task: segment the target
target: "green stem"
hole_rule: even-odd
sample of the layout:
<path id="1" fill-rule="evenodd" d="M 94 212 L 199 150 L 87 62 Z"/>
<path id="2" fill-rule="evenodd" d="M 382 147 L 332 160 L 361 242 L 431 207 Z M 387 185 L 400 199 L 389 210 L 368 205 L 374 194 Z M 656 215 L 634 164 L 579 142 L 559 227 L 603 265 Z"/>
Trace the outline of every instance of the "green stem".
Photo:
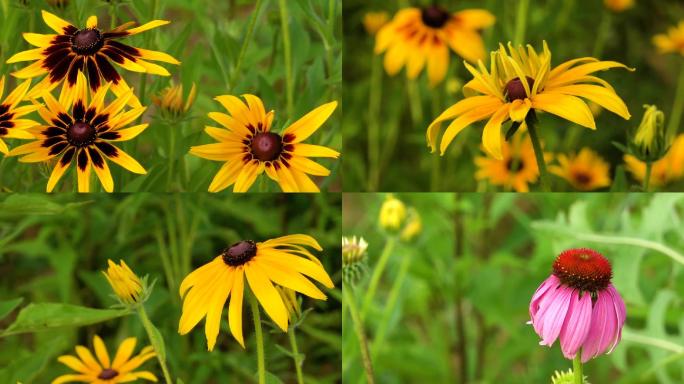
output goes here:
<path id="1" fill-rule="evenodd" d="M 667 135 L 668 139 L 673 140 L 677 133 L 679 129 L 679 125 L 681 120 L 682 113 L 684 109 L 684 61 L 681 66 L 673 105 L 672 110 L 670 116 L 670 120 L 667 129 Z"/>
<path id="2" fill-rule="evenodd" d="M 604 49 L 607 36 L 610 31 L 612 22 L 611 15 L 610 11 L 604 9 L 603 13 L 598 30 L 593 50 L 592 57 L 600 58 L 602 54 Z"/>
<path id="3" fill-rule="evenodd" d="M 432 154 L 432 162 L 430 182 L 430 191 L 435 192 L 439 191 L 440 187 L 441 173 L 441 157 L 440 152 L 436 151 Z M 438 116 L 441 111 L 441 88 L 436 88 L 432 94 L 432 112 L 433 116 Z"/>
<path id="4" fill-rule="evenodd" d="M 372 55 L 369 103 L 368 143 L 369 180 L 368 191 L 375 191 L 378 189 L 380 174 L 380 147 L 379 143 L 380 139 L 380 126 L 379 122 L 382 93 L 382 65 L 380 56 L 374 54 Z"/>
<path id="5" fill-rule="evenodd" d="M 175 159 L 176 135 L 177 136 L 176 130 L 181 128 L 181 124 L 175 124 L 170 130 L 172 132 L 169 132 L 170 138 L 169 137 L 170 142 L 168 154 L 168 170 L 167 187 L 167 191 L 171 191 L 173 189 L 171 188 L 172 184 L 174 175 Z"/>
<path id="6" fill-rule="evenodd" d="M 517 15 L 517 20 L 514 37 L 514 42 L 516 45 L 520 44 L 524 44 L 526 27 L 527 23 L 527 19 L 529 4 L 529 0 L 519 0 L 518 4 Z"/>
<path id="7" fill-rule="evenodd" d="M 288 12 L 286 0 L 279 0 L 279 4 L 281 20 L 282 38 L 284 56 L 284 60 L 286 76 L 286 97 L 288 118 L 292 118 L 293 114 L 293 81 L 291 49 L 290 33 L 288 19 Z"/>
<path id="8" fill-rule="evenodd" d="M 250 301 L 251 309 L 253 316 L 255 331 L 257 351 L 258 380 L 258 384 L 265 384 L 266 380 L 265 360 L 264 343 L 262 327 L 260 317 L 260 313 L 258 303 L 253 293 L 250 293 L 249 297 Z"/>
<path id="9" fill-rule="evenodd" d="M 328 42 L 327 39 L 323 38 L 324 46 L 326 53 L 326 59 L 328 75 L 329 89 L 329 98 L 334 98 L 335 82 L 331 81 L 332 76 L 333 76 L 335 59 L 333 49 L 331 42 Z M 336 8 L 336 4 L 337 0 L 328 0 L 328 16 L 327 23 L 330 30 L 330 35 L 332 38 L 335 34 Z"/>
<path id="10" fill-rule="evenodd" d="M 583 374 L 582 370 L 581 353 L 581 347 L 580 349 L 573 360 L 573 364 L 574 378 L 575 384 L 583 384 Z"/>
<path id="11" fill-rule="evenodd" d="M 171 378 L 169 371 L 164 358 L 161 351 L 157 350 L 154 340 L 156 340 L 155 336 L 155 329 L 148 316 L 145 309 L 143 304 L 138 305 L 138 314 L 143 326 L 152 345 L 155 349 L 157 359 L 162 369 L 163 373 L 166 383 L 174 383 Z"/>
<path id="12" fill-rule="evenodd" d="M 651 176 L 652 166 L 652 162 L 648 161 L 646 163 L 646 167 L 645 174 L 643 182 L 643 188 L 644 192 L 648 192 L 649 188 L 649 184 Z"/>
<path id="13" fill-rule="evenodd" d="M 365 295 L 361 312 L 362 318 L 365 318 L 371 304 L 379 283 L 382 274 L 392 253 L 396 240 L 394 237 L 389 237 L 386 242 L 378 262 L 373 269 L 373 273 L 371 277 L 369 285 Z"/>
<path id="14" fill-rule="evenodd" d="M 359 348 L 361 352 L 362 360 L 368 384 L 374 384 L 374 377 L 372 363 L 368 348 L 368 342 L 364 330 L 363 324 L 354 298 L 346 284 L 343 284 L 342 290 L 343 292 L 343 302 L 348 306 L 359 344 Z"/>
<path id="15" fill-rule="evenodd" d="M 408 99 L 410 110 L 412 120 L 415 128 L 419 128 L 423 122 L 422 99 L 421 100 L 420 90 L 417 83 L 412 80 L 408 80 L 407 85 Z"/>
<path id="16" fill-rule="evenodd" d="M 235 87 L 235 81 L 240 72 L 241 66 L 247 49 L 252 36 L 259 12 L 262 4 L 262 0 L 257 0 L 245 35 L 234 69 L 230 78 L 230 87 L 231 93 Z"/>
<path id="17" fill-rule="evenodd" d="M 114 29 L 116 27 L 117 15 L 117 5 L 113 0 L 110 4 L 110 29 Z"/>
<path id="18" fill-rule="evenodd" d="M 530 112 L 525 120 L 527 125 L 528 131 L 533 147 L 539 171 L 540 181 L 543 192 L 550 192 L 548 181 L 548 176 L 543 152 L 540 141 L 538 137 L 537 132 L 535 127 L 536 121 L 536 117 L 533 112 Z"/>
<path id="19" fill-rule="evenodd" d="M 295 368 L 297 377 L 297 384 L 304 384 L 302 369 L 302 364 L 303 362 L 298 350 L 297 340 L 296 342 L 295 328 L 291 327 L 288 333 L 290 344 L 292 349 L 292 353 L 295 364 Z"/>

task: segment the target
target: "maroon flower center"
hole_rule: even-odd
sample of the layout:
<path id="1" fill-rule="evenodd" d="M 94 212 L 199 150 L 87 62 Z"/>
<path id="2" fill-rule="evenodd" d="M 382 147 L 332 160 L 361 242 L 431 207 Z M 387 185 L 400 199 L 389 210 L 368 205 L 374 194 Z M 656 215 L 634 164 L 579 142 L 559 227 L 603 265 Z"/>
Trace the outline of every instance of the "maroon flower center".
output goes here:
<path id="1" fill-rule="evenodd" d="M 575 181 L 579 184 L 585 186 L 590 184 L 592 180 L 592 176 L 590 174 L 583 172 L 575 172 L 574 177 Z"/>
<path id="2" fill-rule="evenodd" d="M 421 13 L 421 18 L 424 24 L 430 27 L 437 29 L 443 27 L 450 18 L 450 14 L 443 8 L 437 5 L 432 5 L 426 8 L 422 8 Z"/>
<path id="3" fill-rule="evenodd" d="M 519 159 L 509 158 L 506 162 L 506 166 L 507 170 L 516 173 L 520 171 L 525 168 L 524 167 L 525 165 L 523 160 Z"/>
<path id="4" fill-rule="evenodd" d="M 524 86 L 520 78 L 514 78 L 507 83 L 504 89 L 506 97 L 509 102 L 519 99 L 524 99 L 528 97 L 525 91 Z M 530 92 L 534 84 L 534 79 L 525 76 Z"/>
<path id="5" fill-rule="evenodd" d="M 67 128 L 67 140 L 70 144 L 74 146 L 81 147 L 86 146 L 91 144 L 95 141 L 96 137 L 96 132 L 94 128 L 89 124 L 81 121 L 77 121 Z"/>
<path id="6" fill-rule="evenodd" d="M 77 31 L 71 38 L 72 49 L 77 53 L 83 55 L 91 55 L 96 53 L 103 46 L 104 40 L 99 30 L 95 28 L 88 28 Z"/>
<path id="7" fill-rule="evenodd" d="M 570 249 L 563 252 L 557 257 L 553 265 L 553 273 L 563 284 L 582 291 L 591 292 L 595 292 L 603 290 L 608 286 L 612 277 L 612 269 L 608 260 L 598 252 L 587 248 L 579 248 L 577 249 Z"/>
<path id="8" fill-rule="evenodd" d="M 109 380 L 117 376 L 118 376 L 119 373 L 115 370 L 107 368 L 108 369 L 104 369 L 98 376 L 98 379 L 105 380 Z"/>
<path id="9" fill-rule="evenodd" d="M 281 136 L 275 133 L 269 132 L 259 132 L 252 138 L 251 145 L 251 151 L 254 157 L 261 161 L 272 161 L 277 159 L 281 154 L 283 145 Z"/>
<path id="10" fill-rule="evenodd" d="M 256 254 L 257 248 L 255 242 L 250 240 L 246 240 L 235 243 L 228 248 L 223 251 L 222 256 L 223 260 L 227 265 L 235 267 L 236 266 L 242 265 L 251 260 Z"/>

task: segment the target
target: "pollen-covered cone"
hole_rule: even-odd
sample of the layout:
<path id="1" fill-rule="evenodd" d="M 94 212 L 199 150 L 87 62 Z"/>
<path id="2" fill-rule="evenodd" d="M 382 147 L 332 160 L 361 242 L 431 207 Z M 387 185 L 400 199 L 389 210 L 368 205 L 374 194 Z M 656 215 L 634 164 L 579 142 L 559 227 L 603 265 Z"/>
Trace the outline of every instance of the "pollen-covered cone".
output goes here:
<path id="1" fill-rule="evenodd" d="M 120 265 L 118 265 L 111 260 L 108 260 L 108 267 L 107 272 L 103 271 L 103 273 L 118 298 L 123 302 L 129 304 L 137 303 L 140 299 L 143 289 L 141 281 L 138 277 L 128 266 L 123 260 L 120 260 Z"/>
<path id="2" fill-rule="evenodd" d="M 208 350 L 213 350 L 219 332 L 221 315 L 226 302 L 229 301 L 228 308 L 229 327 L 235 339 L 245 348 L 242 327 L 243 298 L 246 284 L 261 306 L 273 321 L 283 332 L 287 332 L 290 318 L 287 306 L 274 284 L 298 292 L 315 299 L 326 300 L 326 295 L 308 279 L 315 280 L 327 288 L 335 287 L 320 261 L 304 247 L 310 247 L 319 251 L 323 250 L 317 241 L 308 235 L 297 234 L 277 238 L 258 243 L 248 240 L 238 242 L 229 247 L 213 260 L 197 269 L 183 279 L 179 292 L 184 304 L 178 330 L 181 335 L 187 334 L 205 317 L 205 332 Z"/>

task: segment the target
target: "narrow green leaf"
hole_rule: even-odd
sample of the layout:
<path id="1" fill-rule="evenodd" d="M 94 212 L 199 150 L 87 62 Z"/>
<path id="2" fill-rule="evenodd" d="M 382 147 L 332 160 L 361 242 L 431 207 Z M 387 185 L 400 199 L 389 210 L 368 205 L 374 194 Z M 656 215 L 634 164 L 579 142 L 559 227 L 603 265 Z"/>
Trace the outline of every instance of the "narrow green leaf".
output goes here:
<path id="1" fill-rule="evenodd" d="M 157 353 L 159 357 L 162 361 L 166 361 L 166 356 L 165 345 L 164 340 L 160 332 L 156 326 L 150 322 L 149 324 L 153 331 L 150 336 L 152 345 Z"/>
<path id="2" fill-rule="evenodd" d="M 0 320 L 1 320 L 11 313 L 16 307 L 22 303 L 23 299 L 23 297 L 19 297 L 19 298 L 3 301 L 0 302 Z"/>

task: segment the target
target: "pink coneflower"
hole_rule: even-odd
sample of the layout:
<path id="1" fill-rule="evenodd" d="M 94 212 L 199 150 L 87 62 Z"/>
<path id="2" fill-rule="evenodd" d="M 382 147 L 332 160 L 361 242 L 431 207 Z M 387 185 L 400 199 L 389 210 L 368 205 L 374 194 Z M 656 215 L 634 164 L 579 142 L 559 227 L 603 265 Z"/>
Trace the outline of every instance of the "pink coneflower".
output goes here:
<path id="1" fill-rule="evenodd" d="M 529 307 L 531 322 L 536 333 L 542 338 L 541 345 L 551 346 L 559 338 L 564 357 L 573 360 L 581 349 L 581 359 L 583 363 L 605 352 L 610 353 L 621 339 L 621 333 L 626 317 L 626 310 L 624 302 L 615 288 L 611 283 L 612 271 L 609 261 L 599 253 L 590 249 L 581 248 L 567 250 L 561 253 L 554 262 L 552 275 L 543 282 L 533 296 Z"/>

